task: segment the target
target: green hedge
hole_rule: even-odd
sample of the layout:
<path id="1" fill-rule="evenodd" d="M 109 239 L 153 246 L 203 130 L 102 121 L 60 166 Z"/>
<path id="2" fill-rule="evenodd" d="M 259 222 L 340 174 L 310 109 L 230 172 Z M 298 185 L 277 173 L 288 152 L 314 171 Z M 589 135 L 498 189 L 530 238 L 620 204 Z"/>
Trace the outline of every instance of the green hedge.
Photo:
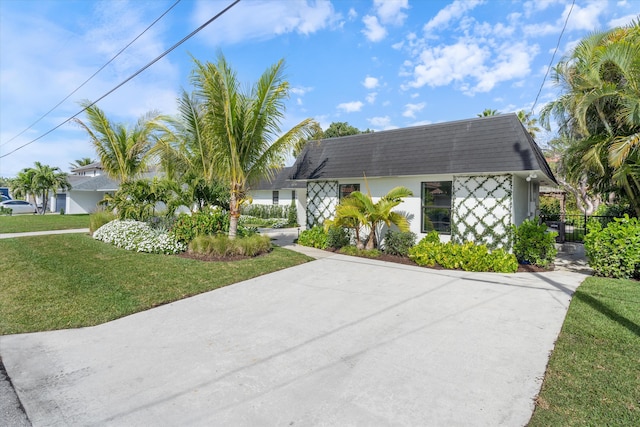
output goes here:
<path id="1" fill-rule="evenodd" d="M 615 278 L 640 278 L 640 224 L 637 218 L 630 218 L 626 214 L 623 218 L 616 218 L 604 228 L 599 221 L 590 221 L 587 226 L 588 232 L 584 240 L 585 252 L 589 260 L 590 267 L 594 269 L 595 273 L 600 276 Z"/>
<path id="2" fill-rule="evenodd" d="M 421 266 L 434 267 L 438 266 L 448 269 L 460 269 L 465 271 L 486 272 L 496 272 L 513 273 L 517 271 L 518 263 L 515 256 L 501 249 L 490 251 L 486 245 L 477 245 L 471 242 L 460 244 L 450 242 L 441 244 L 437 232 L 431 232 L 416 245 L 408 251 L 409 258 Z"/>
<path id="3" fill-rule="evenodd" d="M 546 224 L 539 224 L 537 218 L 534 220 L 526 220 L 519 226 L 514 228 L 514 238 L 513 253 L 520 262 L 529 263 L 545 268 L 549 267 L 554 262 L 557 252 L 555 245 L 555 238 L 558 234 L 554 232 L 548 232 Z"/>

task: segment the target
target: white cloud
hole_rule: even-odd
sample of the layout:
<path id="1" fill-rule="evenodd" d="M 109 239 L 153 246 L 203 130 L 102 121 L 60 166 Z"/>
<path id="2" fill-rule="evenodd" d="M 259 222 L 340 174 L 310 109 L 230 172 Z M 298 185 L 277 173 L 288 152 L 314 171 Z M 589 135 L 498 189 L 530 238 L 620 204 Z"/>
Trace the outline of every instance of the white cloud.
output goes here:
<path id="1" fill-rule="evenodd" d="M 292 87 L 290 90 L 292 94 L 299 96 L 303 96 L 307 93 L 313 90 L 313 87 L 309 87 L 297 86 L 296 87 Z"/>
<path id="2" fill-rule="evenodd" d="M 389 24 L 399 26 L 403 24 L 407 16 L 407 15 L 401 11 L 409 8 L 408 0 L 374 0 L 374 7 L 379 18 L 382 24 Z"/>
<path id="3" fill-rule="evenodd" d="M 600 28 L 599 18 L 608 7 L 607 2 L 597 1 L 589 4 L 585 7 L 581 7 L 576 4 L 571 12 L 571 14 L 567 23 L 567 30 L 570 31 L 580 30 L 593 31 Z M 562 22 L 564 22 L 571 8 L 571 5 L 567 5 L 562 15 Z"/>
<path id="4" fill-rule="evenodd" d="M 446 29 L 451 21 L 459 19 L 468 11 L 483 3 L 483 0 L 456 0 L 439 11 L 437 15 L 428 22 L 423 28 L 425 33 L 430 33 L 436 30 L 441 30 Z"/>
<path id="5" fill-rule="evenodd" d="M 253 0 L 249 2 L 241 2 L 233 7 L 216 21 L 216 25 L 202 31 L 199 36 L 201 40 L 217 47 L 222 44 L 232 44 L 246 41 L 271 39 L 275 36 L 294 32 L 299 34 L 308 35 L 334 25 L 338 26 L 341 18 L 340 14 L 335 12 L 330 1 L 326 0 L 318 0 L 312 3 L 308 3 L 304 0 L 292 0 L 281 2 L 266 0 Z M 193 24 L 198 26 L 225 8 L 229 2 L 225 0 L 199 0 L 196 4 L 192 18 Z"/>
<path id="6" fill-rule="evenodd" d="M 404 112 L 401 114 L 405 117 L 412 118 L 416 118 L 416 113 L 418 113 L 423 110 L 426 105 L 426 103 L 422 102 L 423 103 L 413 104 L 407 104 L 406 103 Z"/>
<path id="7" fill-rule="evenodd" d="M 638 14 L 631 14 L 626 16 L 610 20 L 607 24 L 608 28 L 612 28 L 624 26 L 630 24 L 631 21 L 635 19 L 637 20 L 638 18 Z"/>
<path id="8" fill-rule="evenodd" d="M 355 112 L 357 112 L 361 110 L 364 104 L 360 101 L 352 101 L 354 102 L 342 103 L 337 106 L 337 109 L 341 110 L 348 113 Z"/>
<path id="9" fill-rule="evenodd" d="M 365 98 L 368 103 L 371 104 L 375 103 L 376 98 L 377 96 L 377 92 L 371 92 Z"/>
<path id="10" fill-rule="evenodd" d="M 365 25 L 365 29 L 362 30 L 362 33 L 366 36 L 369 41 L 376 42 L 383 40 L 387 36 L 387 31 L 384 27 L 379 24 L 377 16 L 366 15 L 362 20 Z"/>
<path id="11" fill-rule="evenodd" d="M 391 124 L 391 120 L 389 116 L 385 116 L 383 117 L 372 117 L 374 118 L 367 119 L 370 124 L 375 127 L 381 128 L 386 130 L 394 127 Z"/>
<path id="12" fill-rule="evenodd" d="M 350 8 L 348 12 L 348 16 L 349 20 L 354 20 L 357 18 L 358 14 L 354 8 Z"/>
<path id="13" fill-rule="evenodd" d="M 379 83 L 379 81 L 376 77 L 367 76 L 362 83 L 367 89 L 373 89 L 377 87 Z"/>

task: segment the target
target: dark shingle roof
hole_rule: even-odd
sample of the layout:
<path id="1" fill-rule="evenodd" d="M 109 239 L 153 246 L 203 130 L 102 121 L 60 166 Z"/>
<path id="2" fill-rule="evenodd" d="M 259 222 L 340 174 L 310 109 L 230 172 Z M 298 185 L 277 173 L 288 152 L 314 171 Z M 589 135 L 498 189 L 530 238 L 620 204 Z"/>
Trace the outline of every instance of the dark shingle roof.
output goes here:
<path id="1" fill-rule="evenodd" d="M 287 189 L 306 188 L 304 182 L 299 181 L 295 181 L 289 180 L 289 175 L 291 174 L 292 168 L 290 167 L 283 168 L 270 180 L 266 177 L 262 179 L 256 184 L 251 186 L 250 190 L 278 190 Z"/>
<path id="2" fill-rule="evenodd" d="M 301 180 L 328 179 L 368 177 L 382 177 L 441 174 L 499 173 L 506 172 L 539 171 L 546 175 L 538 178 L 549 183 L 557 183 L 539 148 L 514 113 L 494 116 L 391 130 L 309 142 L 294 164 L 290 178 Z"/>

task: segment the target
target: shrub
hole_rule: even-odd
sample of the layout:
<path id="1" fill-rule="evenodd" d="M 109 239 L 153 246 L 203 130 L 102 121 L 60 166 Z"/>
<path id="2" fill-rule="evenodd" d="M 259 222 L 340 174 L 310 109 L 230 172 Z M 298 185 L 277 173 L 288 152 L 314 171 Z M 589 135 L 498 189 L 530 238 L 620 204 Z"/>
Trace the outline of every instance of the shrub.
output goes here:
<path id="1" fill-rule="evenodd" d="M 292 200 L 288 210 L 288 214 L 287 218 L 288 220 L 288 224 L 287 225 L 291 227 L 296 227 L 298 224 L 298 219 L 296 203 L 295 199 L 293 200 Z"/>
<path id="2" fill-rule="evenodd" d="M 526 220 L 519 226 L 514 228 L 514 240 L 513 251 L 517 259 L 521 262 L 527 262 L 545 268 L 552 264 L 557 253 L 555 245 L 556 232 L 547 232 L 547 226 L 544 224 L 539 224 L 537 220 Z"/>
<path id="3" fill-rule="evenodd" d="M 408 251 L 409 257 L 418 265 L 430 267 L 440 266 L 447 269 L 461 269 L 467 271 L 487 271 L 512 273 L 517 271 L 518 265 L 516 257 L 501 249 L 490 251 L 486 245 L 479 245 L 469 242 L 463 244 L 447 243 L 436 242 L 433 235 L 429 234 Z"/>
<path id="4" fill-rule="evenodd" d="M 380 257 L 381 253 L 378 249 L 358 249 L 356 246 L 350 245 L 349 246 L 345 246 L 339 250 L 339 253 L 352 256 L 357 256 L 369 258 L 376 258 Z"/>
<path id="5" fill-rule="evenodd" d="M 414 246 L 417 238 L 416 234 L 412 232 L 405 232 L 388 230 L 384 238 L 384 252 L 391 255 L 407 257 L 409 249 Z"/>
<path id="6" fill-rule="evenodd" d="M 317 225 L 312 228 L 301 232 L 298 239 L 298 244 L 302 245 L 321 249 L 325 249 L 327 246 L 327 235 L 324 230 L 322 226 Z"/>
<path id="7" fill-rule="evenodd" d="M 342 227 L 333 226 L 328 228 L 327 233 L 326 247 L 330 248 L 339 249 L 350 244 L 350 237 L 346 229 Z"/>
<path id="8" fill-rule="evenodd" d="M 238 238 L 231 240 L 225 235 L 199 235 L 189 245 L 189 251 L 200 254 L 219 257 L 238 256 L 244 256 L 253 257 L 270 251 L 272 247 L 269 236 L 255 235 Z"/>
<path id="9" fill-rule="evenodd" d="M 623 218 L 616 218 L 604 228 L 598 221 L 590 221 L 587 226 L 588 232 L 584 240 L 585 251 L 589 260 L 589 264 L 599 276 L 618 278 L 640 278 L 640 224 L 637 218 L 630 218 L 626 214 Z"/>
<path id="10" fill-rule="evenodd" d="M 182 252 L 186 249 L 186 245 L 176 240 L 173 236 L 153 229 L 147 223 L 130 220 L 114 220 L 97 229 L 93 235 L 94 239 L 109 243 L 121 248 L 132 251 L 154 253 L 174 254 Z"/>
<path id="11" fill-rule="evenodd" d="M 1 206 L 0 207 L 0 215 L 4 215 L 11 216 L 13 211 L 12 210 L 12 209 L 7 207 Z"/>
<path id="12" fill-rule="evenodd" d="M 244 215 L 252 216 L 265 219 L 272 218 L 288 218 L 288 209 L 286 206 L 272 205 L 253 204 L 249 205 L 244 205 L 241 209 L 241 213 Z"/>
<path id="13" fill-rule="evenodd" d="M 179 215 L 177 219 L 171 228 L 170 234 L 180 241 L 186 243 L 191 242 L 196 236 L 203 235 L 213 235 L 229 231 L 229 214 L 220 210 L 204 210 L 189 215 L 184 213 Z"/>
<path id="14" fill-rule="evenodd" d="M 106 224 L 114 220 L 116 217 L 115 213 L 104 211 L 100 211 L 89 214 L 90 226 L 90 232 L 93 233 L 101 227 Z"/>

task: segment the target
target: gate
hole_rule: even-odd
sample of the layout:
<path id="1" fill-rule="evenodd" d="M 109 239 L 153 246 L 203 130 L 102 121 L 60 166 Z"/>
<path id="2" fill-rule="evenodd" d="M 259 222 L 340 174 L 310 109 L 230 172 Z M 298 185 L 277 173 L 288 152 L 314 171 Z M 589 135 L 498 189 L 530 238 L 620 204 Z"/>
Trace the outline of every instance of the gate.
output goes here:
<path id="1" fill-rule="evenodd" d="M 582 242 L 587 232 L 586 226 L 589 221 L 596 220 L 604 227 L 616 217 L 612 216 L 601 216 L 593 215 L 589 216 L 585 214 L 571 215 L 564 215 L 564 221 L 561 220 L 561 215 L 540 215 L 540 221 L 558 233 L 558 235 L 556 239 L 557 243 L 574 242 Z"/>

